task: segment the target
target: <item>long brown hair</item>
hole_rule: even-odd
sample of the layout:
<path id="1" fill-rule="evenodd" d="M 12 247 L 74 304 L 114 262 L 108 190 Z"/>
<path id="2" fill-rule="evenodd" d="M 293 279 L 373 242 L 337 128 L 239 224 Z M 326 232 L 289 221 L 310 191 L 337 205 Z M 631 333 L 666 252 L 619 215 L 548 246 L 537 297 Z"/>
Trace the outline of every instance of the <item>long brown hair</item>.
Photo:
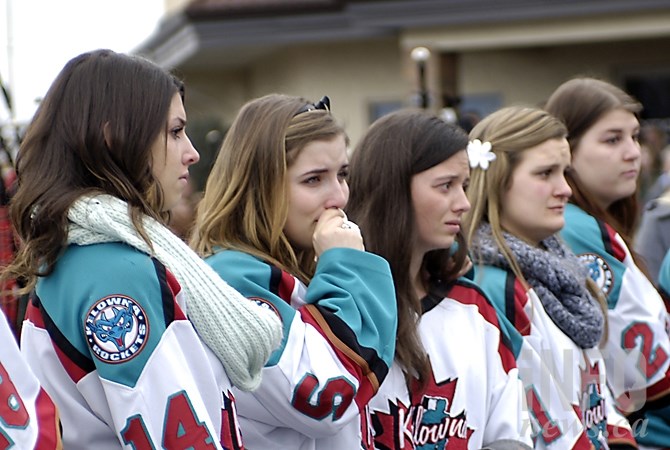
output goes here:
<path id="1" fill-rule="evenodd" d="M 154 64 L 140 57 L 121 54 L 108 50 L 98 50 L 79 55 L 68 62 L 52 84 L 28 128 L 17 158 L 17 190 L 11 204 L 11 218 L 22 244 L 14 262 L 3 272 L 2 277 L 17 277 L 26 281 L 25 293 L 32 289 L 38 276 L 45 276 L 51 273 L 61 250 L 67 245 L 68 209 L 77 198 L 86 193 L 107 193 L 128 202 L 133 224 L 150 245 L 141 224 L 142 213 L 162 221 L 162 191 L 151 171 L 151 148 L 161 134 L 167 139 L 166 123 L 172 98 L 177 92 L 183 97 L 183 84 L 173 76 Z"/>
<path id="2" fill-rule="evenodd" d="M 619 88 L 607 82 L 592 78 L 574 78 L 560 85 L 552 94 L 546 104 L 545 109 L 564 122 L 568 130 L 568 136 L 571 152 L 575 151 L 584 135 L 604 114 L 617 109 L 628 111 L 638 117 L 643 105 Z M 612 203 L 606 210 L 598 206 L 593 196 L 585 187 L 579 178 L 579 174 L 573 170 L 566 177 L 573 191 L 571 202 L 577 205 L 588 213 L 612 226 L 623 238 L 632 250 L 630 243 L 636 227 L 639 209 L 638 204 L 638 198 L 636 193 Z"/>
<path id="3" fill-rule="evenodd" d="M 355 149 L 350 162 L 350 195 L 347 211 L 350 216 L 363 230 L 366 249 L 383 257 L 389 262 L 394 280 L 397 299 L 398 317 L 398 327 L 395 356 L 405 372 L 406 380 L 417 375 L 422 385 L 430 375 L 429 361 L 418 334 L 417 325 L 422 313 L 421 303 L 415 291 L 412 280 L 414 274 L 410 274 L 410 261 L 415 243 L 413 238 L 416 234 L 416 220 L 411 194 L 411 183 L 413 176 L 431 168 L 465 149 L 467 145 L 467 136 L 463 130 L 447 123 L 434 115 L 418 110 L 403 110 L 382 117 L 373 124 Z M 460 232 L 457 237 L 457 250 L 453 253 L 448 249 L 434 250 L 425 255 L 421 269 L 428 273 L 427 292 L 433 285 L 454 280 L 463 266 L 467 252 L 465 241 Z"/>
<path id="4" fill-rule="evenodd" d="M 308 143 L 319 140 L 330 140 L 338 136 L 346 136 L 343 128 L 327 110 L 316 109 L 298 114 L 309 102 L 303 98 L 276 94 L 270 94 L 249 102 L 242 107 L 225 138 L 207 181 L 204 195 L 197 208 L 195 225 L 190 244 L 201 256 L 211 255 L 217 247 L 239 250 L 256 256 L 298 277 L 307 284 L 312 277 L 315 269 L 313 249 L 303 250 L 293 248 L 283 231 L 288 215 L 288 194 L 287 171 L 300 152 Z"/>

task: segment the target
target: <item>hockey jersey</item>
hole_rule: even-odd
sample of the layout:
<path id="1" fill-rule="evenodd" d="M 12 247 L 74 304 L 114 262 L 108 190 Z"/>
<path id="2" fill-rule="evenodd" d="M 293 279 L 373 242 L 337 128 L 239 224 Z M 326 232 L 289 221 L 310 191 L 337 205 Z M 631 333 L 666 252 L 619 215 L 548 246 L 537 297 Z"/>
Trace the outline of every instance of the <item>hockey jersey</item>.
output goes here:
<path id="1" fill-rule="evenodd" d="M 325 251 L 319 258 L 315 274 L 307 287 L 292 275 L 246 253 L 229 250 L 220 251 L 205 259 L 230 285 L 247 297 L 276 312 L 283 321 L 284 335 L 281 345 L 273 354 L 263 370 L 261 386 L 252 393 L 235 391 L 241 429 L 248 449 L 263 449 L 310 450 L 371 448 L 372 444 L 367 404 L 386 376 L 394 354 L 397 319 L 394 287 L 388 263 L 378 255 L 346 248 L 335 248 Z"/>
<path id="2" fill-rule="evenodd" d="M 636 446 L 628 423 L 615 409 L 607 389 L 605 364 L 598 348 L 581 349 L 551 320 L 534 290 L 525 288 L 511 271 L 491 266 L 476 265 L 474 279 L 522 339 L 512 341 L 518 343 L 515 352 L 519 373 L 524 384 L 526 398 L 530 415 L 536 449 L 608 449 L 608 443 Z"/>
<path id="3" fill-rule="evenodd" d="M 663 295 L 666 303 L 666 309 L 670 309 L 670 251 L 668 251 L 662 262 L 658 277 L 658 284 L 660 293 Z"/>
<path id="4" fill-rule="evenodd" d="M 636 265 L 623 239 L 607 224 L 595 218 L 573 204 L 568 204 L 565 211 L 566 225 L 560 235 L 589 269 L 590 275 L 607 297 L 609 335 L 603 351 L 606 362 L 608 382 L 618 406 L 630 419 L 638 444 L 659 447 L 670 447 L 670 339 L 668 335 L 668 315 L 662 299 L 652 284 Z"/>
<path id="5" fill-rule="evenodd" d="M 421 300 L 423 312 L 418 325 L 421 342 L 429 357 L 432 371 L 422 390 L 416 381 L 408 387 L 400 363 L 394 363 L 389 374 L 370 404 L 376 449 L 383 450 L 431 449 L 438 450 L 461 449 L 476 450 L 500 441 L 516 442 L 528 446 L 532 445 L 528 416 L 511 343 L 501 331 L 496 311 L 489 301 L 477 287 L 464 278 L 446 286 L 442 286 Z"/>
<path id="6" fill-rule="evenodd" d="M 13 332 L 8 323 L 4 314 L 0 312 L 0 339 L 2 343 L 0 347 L 0 450 L 21 449 L 50 450 L 62 449 L 59 420 L 57 411 L 50 397 L 41 387 L 37 379 L 21 355 Z"/>
<path id="7" fill-rule="evenodd" d="M 63 427 L 63 444 L 66 449 L 120 449 L 146 450 L 158 448 L 181 449 L 243 449 L 236 418 L 232 388 L 223 367 L 199 339 L 185 315 L 184 297 L 174 276 L 157 260 L 125 244 L 106 243 L 86 246 L 70 245 L 59 258 L 52 274 L 39 280 L 29 306 L 21 337 L 22 352 L 44 387 L 59 408 Z"/>

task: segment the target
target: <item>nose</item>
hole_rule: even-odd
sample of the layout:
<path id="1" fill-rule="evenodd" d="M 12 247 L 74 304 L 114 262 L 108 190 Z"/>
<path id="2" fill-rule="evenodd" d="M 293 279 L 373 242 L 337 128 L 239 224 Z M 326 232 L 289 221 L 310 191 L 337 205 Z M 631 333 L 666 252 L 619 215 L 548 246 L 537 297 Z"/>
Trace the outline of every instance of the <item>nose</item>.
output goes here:
<path id="1" fill-rule="evenodd" d="M 185 160 L 186 165 L 191 165 L 196 163 L 200 160 L 200 156 L 198 152 L 192 144 L 189 138 L 187 137 L 186 137 L 188 141 L 187 146 L 187 148 L 184 154 Z"/>
<path id="2" fill-rule="evenodd" d="M 623 156 L 626 161 L 636 160 L 641 158 L 641 149 L 640 145 L 638 141 L 631 137 L 626 140 L 626 144 Z"/>
<path id="3" fill-rule="evenodd" d="M 333 182 L 329 188 L 329 190 L 325 206 L 327 208 L 337 208 L 344 209 L 347 203 L 349 195 L 349 189 L 348 184 L 344 181 L 337 180 L 334 184 Z"/>
<path id="4" fill-rule="evenodd" d="M 456 199 L 455 199 L 453 208 L 455 212 L 464 213 L 468 212 L 471 208 L 471 205 L 467 197 L 467 194 L 463 188 L 460 188 L 459 193 Z"/>
<path id="5" fill-rule="evenodd" d="M 572 195 L 572 190 L 565 177 L 566 176 L 561 176 L 559 180 L 558 184 L 556 187 L 555 194 L 557 197 L 561 197 L 568 198 Z"/>

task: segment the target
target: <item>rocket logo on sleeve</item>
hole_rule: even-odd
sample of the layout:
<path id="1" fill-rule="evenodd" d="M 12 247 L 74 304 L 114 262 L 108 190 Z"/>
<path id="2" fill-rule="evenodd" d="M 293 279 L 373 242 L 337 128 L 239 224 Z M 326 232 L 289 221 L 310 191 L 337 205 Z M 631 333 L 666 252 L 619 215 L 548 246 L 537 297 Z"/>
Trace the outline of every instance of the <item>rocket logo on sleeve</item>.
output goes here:
<path id="1" fill-rule="evenodd" d="M 149 330 L 148 320 L 144 311 L 132 298 L 121 295 L 112 295 L 99 300 L 90 308 L 86 316 L 85 332 L 88 344 L 95 356 L 103 362 L 115 364 L 125 362 L 135 357 L 141 350 L 147 342 Z"/>
<path id="2" fill-rule="evenodd" d="M 578 255 L 579 258 L 588 269 L 589 275 L 597 285 L 605 296 L 609 293 L 612 287 L 614 280 L 613 272 L 607 262 L 603 258 L 598 255 L 590 253 L 587 253 Z"/>

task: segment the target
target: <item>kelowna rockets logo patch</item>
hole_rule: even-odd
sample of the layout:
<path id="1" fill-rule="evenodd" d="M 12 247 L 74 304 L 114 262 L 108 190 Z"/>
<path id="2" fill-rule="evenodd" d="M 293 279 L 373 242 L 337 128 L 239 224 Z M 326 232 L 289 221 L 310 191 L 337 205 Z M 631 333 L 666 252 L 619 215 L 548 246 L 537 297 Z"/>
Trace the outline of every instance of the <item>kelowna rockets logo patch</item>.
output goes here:
<path id="1" fill-rule="evenodd" d="M 611 290 L 614 283 L 614 278 L 613 271 L 605 260 L 598 255 L 591 253 L 579 254 L 578 257 L 588 269 L 589 275 L 603 293 L 604 295 L 608 295 Z"/>
<path id="2" fill-rule="evenodd" d="M 410 411 L 399 399 L 396 405 L 392 405 L 389 401 L 390 415 L 376 411 L 372 421 L 375 431 L 375 443 L 378 449 L 387 449 L 448 450 L 467 450 L 470 439 L 474 430 L 468 426 L 466 410 L 456 411 L 452 407 L 454 394 L 456 390 L 458 379 L 449 379 L 441 383 L 436 383 L 432 373 L 431 378 L 423 392 L 413 394 Z M 413 391 L 416 392 L 418 383 L 414 382 Z"/>
<path id="3" fill-rule="evenodd" d="M 143 309 L 132 298 L 121 295 L 112 295 L 97 301 L 89 310 L 86 316 L 85 331 L 87 342 L 94 355 L 103 362 L 115 364 L 127 361 L 135 357 L 146 344 L 149 330 L 147 317 Z"/>

